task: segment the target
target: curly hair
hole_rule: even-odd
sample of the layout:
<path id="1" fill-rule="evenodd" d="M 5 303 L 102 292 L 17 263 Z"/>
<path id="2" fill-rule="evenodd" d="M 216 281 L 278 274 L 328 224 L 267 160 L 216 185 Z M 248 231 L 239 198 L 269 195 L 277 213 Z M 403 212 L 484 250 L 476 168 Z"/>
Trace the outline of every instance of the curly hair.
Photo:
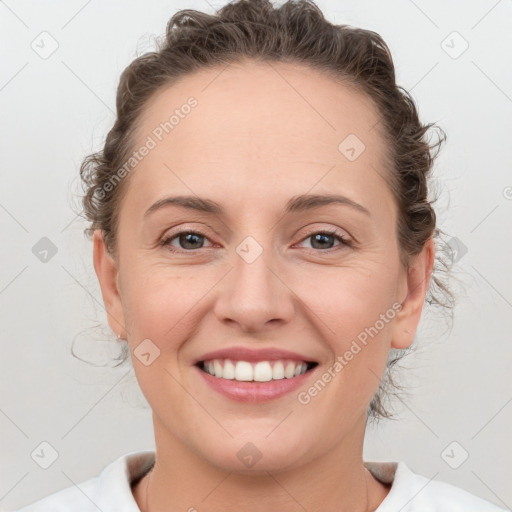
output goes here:
<path id="1" fill-rule="evenodd" d="M 411 258 L 420 252 L 429 238 L 434 238 L 439 249 L 441 230 L 436 227 L 436 215 L 429 194 L 429 180 L 434 161 L 446 136 L 443 130 L 431 123 L 422 125 L 413 97 L 404 89 L 396 84 L 394 66 L 390 50 L 379 34 L 370 30 L 330 23 L 312 0 L 290 0 L 276 8 L 269 0 L 240 0 L 225 5 L 213 15 L 188 9 L 175 13 L 168 22 L 165 35 L 158 42 L 156 51 L 148 52 L 132 61 L 122 73 L 117 91 L 115 123 L 107 135 L 103 149 L 86 157 L 81 165 L 80 174 L 85 193 L 82 200 L 85 215 L 90 224 L 86 231 L 88 237 L 97 229 L 102 231 L 105 244 L 111 254 L 116 255 L 116 236 L 120 203 L 129 181 L 130 173 L 115 186 L 107 186 L 130 158 L 138 121 L 148 101 L 156 92 L 168 87 L 184 76 L 199 70 L 252 59 L 260 61 L 298 63 L 323 72 L 341 83 L 364 93 L 371 99 L 379 116 L 379 131 L 386 140 L 390 153 L 391 170 L 386 177 L 397 204 L 398 218 L 396 229 L 402 263 L 407 267 Z M 385 373 L 368 409 L 368 418 L 393 417 L 384 405 L 384 400 L 397 388 L 390 371 L 409 349 L 398 351 L 392 349 Z M 436 259 L 426 302 L 451 310 L 454 296 L 441 276 L 449 269 L 449 259 L 443 258 L 443 251 L 436 250 Z M 431 144 L 427 137 L 432 128 L 437 129 L 438 141 Z"/>

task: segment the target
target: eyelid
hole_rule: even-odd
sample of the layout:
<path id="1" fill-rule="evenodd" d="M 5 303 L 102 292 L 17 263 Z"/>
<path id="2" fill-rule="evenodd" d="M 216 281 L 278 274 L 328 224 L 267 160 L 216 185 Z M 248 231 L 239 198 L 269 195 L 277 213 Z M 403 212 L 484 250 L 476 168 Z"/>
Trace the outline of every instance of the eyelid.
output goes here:
<path id="1" fill-rule="evenodd" d="M 168 239 L 184 233 L 195 233 L 209 239 L 209 235 L 206 234 L 205 230 L 211 230 L 215 236 L 221 236 L 214 228 L 207 224 L 203 223 L 199 223 L 199 225 L 197 228 L 195 223 L 178 223 L 175 225 L 167 228 L 159 238 Z"/>
<path id="2" fill-rule="evenodd" d="M 351 239 L 347 232 L 336 227 L 331 226 L 329 227 L 315 227 L 307 229 L 303 237 L 307 237 L 313 234 L 322 233 L 326 233 L 339 236 L 344 238 L 347 240 Z"/>

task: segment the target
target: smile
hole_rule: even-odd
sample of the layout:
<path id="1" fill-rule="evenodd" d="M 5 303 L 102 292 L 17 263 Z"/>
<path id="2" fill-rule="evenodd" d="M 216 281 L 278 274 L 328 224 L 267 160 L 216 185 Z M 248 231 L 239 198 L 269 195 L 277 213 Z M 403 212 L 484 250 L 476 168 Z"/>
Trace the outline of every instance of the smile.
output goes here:
<path id="1" fill-rule="evenodd" d="M 206 361 L 201 361 L 197 364 L 201 370 L 215 377 L 228 380 L 233 380 L 241 382 L 268 382 L 274 380 L 290 379 L 304 374 L 318 364 L 314 362 L 310 363 L 302 361 L 283 360 L 250 362 L 241 360 L 235 361 L 228 359 L 214 359 Z"/>
<path id="2" fill-rule="evenodd" d="M 271 401 L 298 391 L 301 387 L 305 386 L 311 375 L 315 373 L 315 369 L 319 366 L 317 362 L 310 362 L 298 360 L 283 359 L 251 361 L 238 360 L 232 359 L 208 359 L 197 362 L 193 367 L 202 381 L 206 383 L 208 388 L 230 400 L 254 404 Z"/>

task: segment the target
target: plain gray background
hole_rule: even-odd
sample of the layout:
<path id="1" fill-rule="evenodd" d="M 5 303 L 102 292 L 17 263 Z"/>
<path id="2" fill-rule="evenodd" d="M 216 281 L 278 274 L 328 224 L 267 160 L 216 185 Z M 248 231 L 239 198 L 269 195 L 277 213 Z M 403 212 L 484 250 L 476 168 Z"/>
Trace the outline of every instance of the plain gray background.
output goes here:
<path id="1" fill-rule="evenodd" d="M 0 248 L 1 375 L 0 424 L 0 508 L 12 510 L 96 475 L 118 456 L 131 451 L 154 448 L 150 410 L 146 408 L 129 366 L 117 368 L 94 368 L 70 356 L 72 340 L 81 356 L 101 362 L 114 341 L 108 329 L 92 262 L 92 245 L 81 233 L 86 224 L 73 213 L 72 204 L 78 204 L 78 168 L 84 155 L 99 148 L 114 119 L 115 92 L 121 71 L 137 55 L 151 48 L 151 36 L 163 34 L 168 19 L 178 9 L 193 8 L 210 12 L 224 4 L 201 0 L 128 2 L 89 0 L 0 2 L 1 73 L 0 78 L 1 125 Z M 512 507 L 511 469 L 512 367 L 512 274 L 510 267 L 512 248 L 512 65 L 512 1 L 358 1 L 322 0 L 317 3 L 332 22 L 356 25 L 380 33 L 393 51 L 399 84 L 412 91 L 424 122 L 437 122 L 449 135 L 435 168 L 441 195 L 437 206 L 440 226 L 456 239 L 460 251 L 453 271 L 464 286 L 460 293 L 452 332 L 448 332 L 443 318 L 425 311 L 417 338 L 418 350 L 406 361 L 409 368 L 401 372 L 411 393 L 395 403 L 399 421 L 387 421 L 367 431 L 365 460 L 403 460 L 418 474 L 457 485 L 506 508 Z M 58 457 L 48 469 L 41 468 L 31 456 L 46 441 L 58 452 Z M 50 247 L 47 237 L 58 252 L 44 256 L 40 249 Z"/>

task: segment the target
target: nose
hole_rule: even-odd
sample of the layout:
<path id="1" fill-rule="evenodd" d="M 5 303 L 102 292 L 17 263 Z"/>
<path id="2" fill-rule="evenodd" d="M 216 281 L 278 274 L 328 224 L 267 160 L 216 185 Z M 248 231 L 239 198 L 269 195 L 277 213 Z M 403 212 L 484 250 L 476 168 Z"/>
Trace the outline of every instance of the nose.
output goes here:
<path id="1" fill-rule="evenodd" d="M 270 329 L 274 329 L 279 324 L 286 324 L 292 319 L 295 312 L 295 296 L 286 283 L 286 278 L 276 258 L 269 256 L 270 250 L 265 250 L 252 261 L 244 256 L 242 243 L 242 247 L 239 253 L 235 252 L 233 259 L 233 268 L 221 283 L 221 289 L 216 301 L 214 309 L 217 318 L 223 323 L 236 325 L 242 331 L 246 333 L 264 332 Z M 254 251 L 254 244 L 250 249 Z"/>

